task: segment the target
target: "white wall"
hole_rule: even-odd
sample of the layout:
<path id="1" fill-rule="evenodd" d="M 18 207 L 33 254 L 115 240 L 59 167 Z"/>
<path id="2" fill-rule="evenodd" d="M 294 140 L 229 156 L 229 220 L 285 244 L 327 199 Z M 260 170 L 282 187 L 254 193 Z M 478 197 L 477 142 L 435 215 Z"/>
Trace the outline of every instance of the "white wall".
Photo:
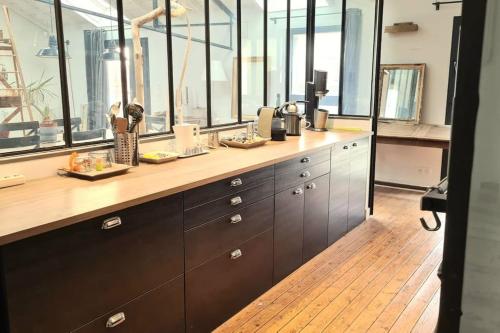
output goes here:
<path id="1" fill-rule="evenodd" d="M 470 198 L 462 304 L 463 316 L 461 320 L 461 332 L 467 333 L 472 332 L 491 333 L 499 331 L 500 323 L 500 284 L 500 153 L 498 146 L 500 139 L 498 128 L 500 121 L 500 101 L 498 91 L 500 83 L 500 44 L 497 39 L 500 34 L 500 7 L 497 1 L 488 1 L 488 13 L 484 43 L 480 87 L 480 102 L 476 127 L 475 146 Z"/>
<path id="2" fill-rule="evenodd" d="M 445 5 L 437 12 L 432 4 L 433 0 L 385 0 L 383 26 L 391 25 L 398 22 L 416 22 L 419 26 L 419 31 L 412 33 L 390 34 L 383 33 L 381 64 L 423 63 L 427 64 L 422 112 L 422 123 L 443 125 L 445 121 L 449 68 L 453 22 L 454 16 L 460 16 L 461 10 L 461 5 Z M 441 150 L 437 149 L 402 146 L 379 145 L 377 147 L 377 165 L 376 180 L 421 186 L 429 186 L 439 182 L 441 165 Z"/>

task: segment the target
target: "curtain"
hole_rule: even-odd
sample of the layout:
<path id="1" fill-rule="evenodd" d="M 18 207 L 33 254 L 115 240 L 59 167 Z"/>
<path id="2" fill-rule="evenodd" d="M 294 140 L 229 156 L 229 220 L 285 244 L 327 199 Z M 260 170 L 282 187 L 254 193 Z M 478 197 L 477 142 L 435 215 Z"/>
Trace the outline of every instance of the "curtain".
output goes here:
<path id="1" fill-rule="evenodd" d="M 343 114 L 348 114 L 353 115 L 358 114 L 358 98 L 359 72 L 361 45 L 361 35 L 362 13 L 361 9 L 355 8 L 346 9 L 345 39 L 344 62 L 343 85 L 343 93 L 342 108 Z"/>

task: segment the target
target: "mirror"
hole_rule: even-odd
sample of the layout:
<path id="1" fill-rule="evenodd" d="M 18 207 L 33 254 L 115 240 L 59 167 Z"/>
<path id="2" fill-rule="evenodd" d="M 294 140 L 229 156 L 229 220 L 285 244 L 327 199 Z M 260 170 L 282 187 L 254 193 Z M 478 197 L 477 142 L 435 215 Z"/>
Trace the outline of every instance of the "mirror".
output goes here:
<path id="1" fill-rule="evenodd" d="M 425 69 L 425 64 L 404 64 L 402 65 L 381 65 L 380 82 L 380 91 L 379 102 L 380 100 L 379 118 L 383 120 L 401 121 L 419 124 L 420 117 Z"/>

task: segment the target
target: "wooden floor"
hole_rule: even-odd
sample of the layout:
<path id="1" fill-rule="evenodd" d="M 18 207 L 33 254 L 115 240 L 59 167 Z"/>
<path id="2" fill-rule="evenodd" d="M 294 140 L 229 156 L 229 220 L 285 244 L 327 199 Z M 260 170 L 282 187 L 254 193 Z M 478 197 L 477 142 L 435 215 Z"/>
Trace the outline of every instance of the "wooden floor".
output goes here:
<path id="1" fill-rule="evenodd" d="M 410 332 L 433 332 L 438 317 L 440 282 L 436 275 L 442 256 L 442 231 L 434 233 L 423 231 L 418 219 L 423 216 L 432 221 L 431 214 L 422 214 L 419 209 L 419 200 L 422 193 L 377 187 L 375 216 L 343 238 L 271 289 L 216 330 L 216 332 L 391 332 L 399 333 Z"/>

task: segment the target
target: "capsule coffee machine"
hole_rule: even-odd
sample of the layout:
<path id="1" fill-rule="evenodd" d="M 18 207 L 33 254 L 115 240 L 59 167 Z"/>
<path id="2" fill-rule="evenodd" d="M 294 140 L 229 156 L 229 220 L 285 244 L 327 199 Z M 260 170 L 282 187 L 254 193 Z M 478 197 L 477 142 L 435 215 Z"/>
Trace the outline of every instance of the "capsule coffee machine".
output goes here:
<path id="1" fill-rule="evenodd" d="M 320 132 L 321 131 L 327 131 L 326 125 L 328 118 L 328 110 L 319 109 L 319 100 L 327 95 L 328 92 L 327 87 L 327 71 L 314 70 L 314 82 L 307 82 L 306 87 L 306 99 L 308 102 L 306 105 L 306 120 L 312 125 L 307 129 Z"/>

